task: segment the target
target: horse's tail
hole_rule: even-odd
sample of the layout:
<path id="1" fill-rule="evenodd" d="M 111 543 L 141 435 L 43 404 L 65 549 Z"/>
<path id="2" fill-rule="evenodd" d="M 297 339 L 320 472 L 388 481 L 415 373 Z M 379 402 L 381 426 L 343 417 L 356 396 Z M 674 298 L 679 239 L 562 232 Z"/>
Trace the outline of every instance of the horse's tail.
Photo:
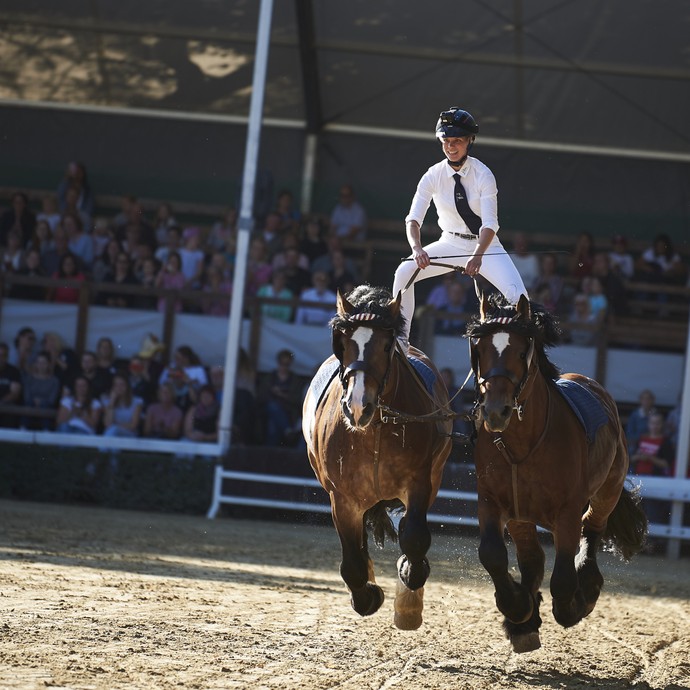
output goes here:
<path id="1" fill-rule="evenodd" d="M 379 547 L 383 547 L 386 536 L 392 541 L 397 541 L 397 531 L 395 526 L 392 521 L 388 511 L 403 508 L 402 502 L 398 500 L 381 501 L 365 512 L 364 517 L 364 527 L 370 530 L 375 542 Z"/>
<path id="2" fill-rule="evenodd" d="M 620 556 L 627 561 L 642 550 L 646 541 L 648 520 L 640 504 L 641 500 L 639 486 L 631 486 L 630 490 L 623 488 L 621 495 L 613 511 L 609 517 L 607 525 L 603 535 L 603 540 L 609 543 Z"/>

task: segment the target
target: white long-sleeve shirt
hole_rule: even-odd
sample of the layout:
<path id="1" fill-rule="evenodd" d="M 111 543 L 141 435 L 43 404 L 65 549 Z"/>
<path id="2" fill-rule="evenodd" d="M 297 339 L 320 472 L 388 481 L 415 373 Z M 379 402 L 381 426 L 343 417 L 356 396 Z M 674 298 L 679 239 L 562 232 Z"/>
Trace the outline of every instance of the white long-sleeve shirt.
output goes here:
<path id="1" fill-rule="evenodd" d="M 468 234 L 471 232 L 459 214 L 455 205 L 455 180 L 453 176 L 456 172 L 445 159 L 428 169 L 419 181 L 406 221 L 415 220 L 421 227 L 432 200 L 438 213 L 438 224 L 442 231 Z M 497 213 L 497 187 L 495 177 L 489 168 L 477 159 L 469 156 L 459 171 L 470 208 L 482 219 L 482 226 L 498 232 L 499 227 Z"/>

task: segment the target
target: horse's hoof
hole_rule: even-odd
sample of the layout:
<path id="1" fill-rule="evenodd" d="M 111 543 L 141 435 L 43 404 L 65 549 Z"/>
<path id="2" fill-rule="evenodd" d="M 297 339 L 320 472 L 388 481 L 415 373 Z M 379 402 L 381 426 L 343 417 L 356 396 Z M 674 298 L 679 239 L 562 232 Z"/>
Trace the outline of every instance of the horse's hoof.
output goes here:
<path id="1" fill-rule="evenodd" d="M 531 633 L 516 635 L 512 636 L 510 640 L 512 645 L 513 651 L 516 653 L 525 653 L 535 651 L 541 647 L 539 632 L 529 632 Z"/>
<path id="2" fill-rule="evenodd" d="M 421 612 L 412 614 L 395 612 L 394 617 L 394 623 L 396 627 L 401 630 L 416 630 L 421 627 L 423 620 Z"/>
<path id="3" fill-rule="evenodd" d="M 383 591 L 378 585 L 371 583 L 367 583 L 362 589 L 357 592 L 352 592 L 351 603 L 354 610 L 361 616 L 368 616 L 373 614 L 380 608 L 384 601 L 384 595 Z"/>
<path id="4" fill-rule="evenodd" d="M 417 630 L 422 624 L 423 598 L 424 592 L 423 588 L 413 591 L 409 590 L 402 582 L 398 581 L 396 588 L 396 596 L 394 604 L 395 613 L 394 616 L 394 623 L 397 628 L 403 630 Z"/>

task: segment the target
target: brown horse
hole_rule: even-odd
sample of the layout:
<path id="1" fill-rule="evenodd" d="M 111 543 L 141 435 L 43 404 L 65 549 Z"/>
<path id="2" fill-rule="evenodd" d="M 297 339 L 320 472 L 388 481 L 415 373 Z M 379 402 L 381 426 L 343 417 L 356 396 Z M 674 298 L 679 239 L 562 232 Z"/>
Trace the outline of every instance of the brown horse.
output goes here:
<path id="1" fill-rule="evenodd" d="M 497 295 L 481 301 L 480 315 L 468 324 L 467 331 L 477 391 L 475 460 L 477 473 L 480 534 L 479 558 L 494 582 L 498 610 L 504 615 L 504 628 L 516 653 L 539 648 L 541 586 L 545 557 L 537 535 L 537 525 L 553 533 L 556 556 L 550 583 L 553 617 L 565 628 L 576 624 L 593 610 L 604 582 L 595 558 L 602 541 L 610 542 L 626 560 L 643 547 L 647 523 L 637 498 L 623 488 L 629 463 L 625 438 L 614 400 L 598 382 L 580 374 L 565 374 L 560 379 L 558 370 L 547 358 L 544 348 L 558 343 L 559 331 L 555 318 L 522 296 L 516 308 Z M 515 544 L 522 581 L 518 584 L 508 572 L 508 556 L 503 537 L 506 526 Z"/>
<path id="2" fill-rule="evenodd" d="M 395 603 L 395 625 L 401 629 L 416 629 L 422 624 L 423 588 L 430 571 L 426 555 L 432 539 L 427 524 L 427 511 L 436 496 L 451 443 L 452 414 L 448 410 L 448 394 L 438 372 L 422 352 L 411 347 L 414 367 L 396 344 L 401 327 L 400 298 L 394 300 L 386 289 L 363 285 L 352 291 L 347 299 L 338 294 L 337 314 L 331 322 L 334 354 L 324 362 L 312 382 L 304 402 L 303 427 L 310 462 L 318 480 L 330 496 L 332 517 L 342 545 L 341 576 L 350 590 L 353 609 L 362 616 L 373 614 L 383 604 L 383 591 L 375 582 L 373 567 L 367 548 L 367 526 L 371 528 L 377 544 L 382 545 L 385 533 L 393 539 L 397 534 L 386 509 L 401 506 L 406 510 L 399 524 L 399 543 L 403 554 L 398 561 L 399 580 Z M 417 372 L 427 375 L 428 387 Z"/>

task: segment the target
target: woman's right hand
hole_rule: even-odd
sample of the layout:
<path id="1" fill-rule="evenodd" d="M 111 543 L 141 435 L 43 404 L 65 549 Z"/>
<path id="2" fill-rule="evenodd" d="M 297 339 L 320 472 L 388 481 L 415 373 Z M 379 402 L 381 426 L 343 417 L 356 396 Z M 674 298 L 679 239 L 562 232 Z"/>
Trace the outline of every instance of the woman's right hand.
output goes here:
<path id="1" fill-rule="evenodd" d="M 430 258 L 427 252 L 422 248 L 412 250 L 412 256 L 416 264 L 420 269 L 424 269 L 430 265 Z"/>

